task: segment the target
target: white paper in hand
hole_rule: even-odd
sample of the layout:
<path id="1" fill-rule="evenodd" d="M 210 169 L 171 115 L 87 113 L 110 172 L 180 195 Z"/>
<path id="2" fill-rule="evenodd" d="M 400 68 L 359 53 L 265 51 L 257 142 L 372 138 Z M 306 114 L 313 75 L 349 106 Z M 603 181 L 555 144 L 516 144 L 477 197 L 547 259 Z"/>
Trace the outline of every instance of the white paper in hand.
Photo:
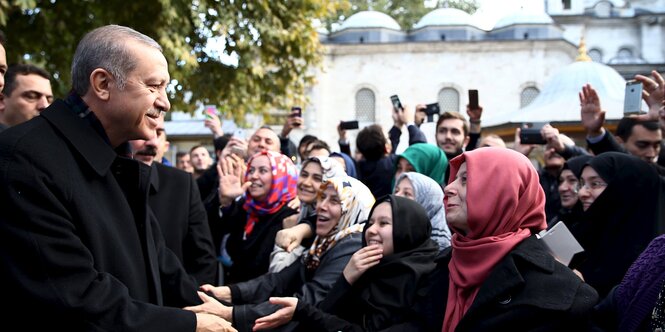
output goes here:
<path id="1" fill-rule="evenodd" d="M 560 221 L 549 230 L 541 232 L 536 236 L 543 241 L 549 251 L 558 261 L 567 266 L 569 265 L 574 255 L 584 251 L 582 247 L 562 221 Z"/>

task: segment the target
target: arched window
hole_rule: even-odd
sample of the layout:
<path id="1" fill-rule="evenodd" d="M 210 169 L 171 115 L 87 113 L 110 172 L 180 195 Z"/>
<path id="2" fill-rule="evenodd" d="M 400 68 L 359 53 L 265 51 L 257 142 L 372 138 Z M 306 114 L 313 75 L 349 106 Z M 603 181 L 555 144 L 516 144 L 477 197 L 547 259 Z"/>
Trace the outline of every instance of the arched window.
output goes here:
<path id="1" fill-rule="evenodd" d="M 527 87 L 521 92 L 520 103 L 520 108 L 523 108 L 530 104 L 539 94 L 541 92 L 535 87 Z"/>
<path id="2" fill-rule="evenodd" d="M 620 59 L 632 59 L 633 57 L 633 53 L 631 49 L 626 47 L 625 47 L 618 50 L 617 57 Z"/>
<path id="3" fill-rule="evenodd" d="M 356 102 L 355 106 L 357 119 L 361 122 L 368 122 L 375 123 L 375 95 L 373 91 L 366 88 L 361 88 L 356 94 Z"/>
<path id="4" fill-rule="evenodd" d="M 439 105 L 441 109 L 441 113 L 454 111 L 455 112 L 459 112 L 460 108 L 459 103 L 460 105 L 459 99 L 460 99 L 458 91 L 453 88 L 443 88 L 438 95 L 438 99 Z"/>
<path id="5" fill-rule="evenodd" d="M 598 49 L 592 49 L 588 51 L 588 53 L 589 57 L 595 62 L 602 63 L 603 61 L 603 56 L 602 52 Z"/>

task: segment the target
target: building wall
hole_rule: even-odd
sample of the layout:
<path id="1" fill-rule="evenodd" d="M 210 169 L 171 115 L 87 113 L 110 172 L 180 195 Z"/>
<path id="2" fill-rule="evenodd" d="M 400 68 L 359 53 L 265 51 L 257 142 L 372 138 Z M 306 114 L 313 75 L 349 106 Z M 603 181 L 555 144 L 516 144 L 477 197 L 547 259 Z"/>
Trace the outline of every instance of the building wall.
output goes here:
<path id="1" fill-rule="evenodd" d="M 362 88 L 370 88 L 375 94 L 375 121 L 387 131 L 392 125 L 390 95 L 397 94 L 404 105 L 413 108 L 416 104 L 437 102 L 440 89 L 453 86 L 460 95 L 459 111 L 465 113 L 468 89 L 478 89 L 481 103 L 485 113 L 510 111 L 520 108 L 520 93 L 525 86 L 535 86 L 540 89 L 553 72 L 573 61 L 577 51 L 575 46 L 562 40 L 530 41 L 517 41 L 444 42 L 348 45 L 326 45 L 327 50 L 322 70 L 317 77 L 318 84 L 312 88 L 310 103 L 317 106 L 309 112 L 314 121 L 309 122 L 305 131 L 332 143 L 337 141 L 336 125 L 339 121 L 355 119 L 355 94 Z M 352 143 L 357 131 L 349 132 Z"/>

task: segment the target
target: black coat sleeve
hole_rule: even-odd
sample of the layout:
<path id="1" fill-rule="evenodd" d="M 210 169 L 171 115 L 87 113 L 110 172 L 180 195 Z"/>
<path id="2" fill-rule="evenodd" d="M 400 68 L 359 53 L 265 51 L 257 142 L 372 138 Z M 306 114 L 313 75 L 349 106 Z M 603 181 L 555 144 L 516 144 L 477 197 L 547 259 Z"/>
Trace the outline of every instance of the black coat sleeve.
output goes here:
<path id="1" fill-rule="evenodd" d="M 626 152 L 624 148 L 619 144 L 610 132 L 606 130 L 604 136 L 600 141 L 596 143 L 592 143 L 587 140 L 588 146 L 590 150 L 595 154 L 593 155 L 598 155 L 605 152 L 615 151 L 620 152 Z"/>
<path id="2" fill-rule="evenodd" d="M 199 284 L 209 283 L 214 284 L 217 278 L 218 265 L 213 245 L 211 233 L 207 219 L 207 215 L 200 197 L 196 182 L 190 178 L 189 213 L 187 233 L 184 240 L 183 247 L 184 265 L 186 270 L 196 278 Z"/>

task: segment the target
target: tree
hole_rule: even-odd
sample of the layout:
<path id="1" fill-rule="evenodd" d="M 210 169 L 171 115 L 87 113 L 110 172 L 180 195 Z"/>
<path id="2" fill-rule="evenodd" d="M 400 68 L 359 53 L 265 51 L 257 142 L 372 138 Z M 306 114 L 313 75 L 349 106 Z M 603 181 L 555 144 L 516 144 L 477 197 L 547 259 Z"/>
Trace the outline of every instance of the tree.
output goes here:
<path id="1" fill-rule="evenodd" d="M 409 30 L 426 14 L 434 9 L 426 6 L 425 1 L 401 0 L 350 0 L 351 6 L 339 9 L 333 17 L 324 22 L 328 31 L 332 31 L 332 25 L 336 23 L 341 24 L 343 20 L 360 11 L 371 10 L 382 12 L 394 18 L 400 25 L 403 31 Z M 435 8 L 440 8 L 446 7 L 455 8 L 465 11 L 471 14 L 477 10 L 478 6 L 475 0 L 437 0 Z"/>
<path id="2" fill-rule="evenodd" d="M 164 49 L 172 79 L 169 91 L 173 109 L 192 112 L 201 104 L 218 104 L 231 111 L 236 120 L 242 120 L 246 112 L 265 114 L 268 109 L 285 109 L 292 104 L 305 104 L 305 87 L 313 83 L 312 67 L 319 65 L 322 56 L 317 33 L 313 24 L 313 20 L 324 20 L 344 6 L 343 2 L 331 0 L 287 0 L 281 1 L 259 0 L 173 0 L 141 1 L 104 0 L 0 0 L 0 29 L 4 30 L 8 38 L 6 48 L 9 63 L 28 61 L 44 67 L 54 75 L 53 85 L 56 96 L 64 96 L 70 87 L 70 66 L 75 47 L 84 34 L 96 27 L 108 24 L 118 24 L 131 27 L 155 39 Z"/>

